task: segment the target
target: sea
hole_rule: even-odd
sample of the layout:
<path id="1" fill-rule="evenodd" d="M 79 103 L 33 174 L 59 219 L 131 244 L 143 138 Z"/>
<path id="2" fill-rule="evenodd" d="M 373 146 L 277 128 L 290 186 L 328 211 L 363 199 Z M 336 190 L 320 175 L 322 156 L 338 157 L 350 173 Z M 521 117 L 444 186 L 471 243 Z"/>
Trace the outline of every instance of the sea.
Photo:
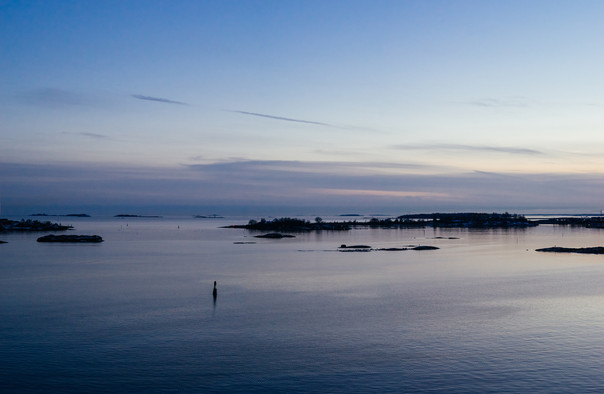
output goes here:
<path id="1" fill-rule="evenodd" d="M 357 228 L 349 231 L 296 233 L 294 238 L 270 239 L 253 237 L 258 233 L 223 226 L 246 223 L 251 218 L 135 217 L 48 218 L 75 227 L 68 234 L 101 235 L 103 244 L 59 244 L 35 242 L 43 233 L 0 233 L 0 280 L 0 392 L 144 392 L 315 393 L 319 392 L 476 393 L 520 392 L 575 393 L 604 392 L 604 255 L 545 253 L 535 249 L 552 246 L 579 247 L 604 245 L 604 229 L 549 225 L 520 229 L 381 229 Z M 367 244 L 375 248 L 400 248 L 422 245 L 437 246 L 437 250 L 342 252 L 339 245 Z M 211 295 L 216 280 L 218 297 Z"/>

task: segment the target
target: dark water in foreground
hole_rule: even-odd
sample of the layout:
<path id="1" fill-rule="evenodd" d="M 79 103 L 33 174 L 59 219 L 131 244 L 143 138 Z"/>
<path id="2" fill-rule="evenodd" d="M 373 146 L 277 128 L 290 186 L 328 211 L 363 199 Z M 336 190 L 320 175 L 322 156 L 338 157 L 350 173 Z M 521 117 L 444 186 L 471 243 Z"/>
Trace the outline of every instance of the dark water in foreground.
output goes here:
<path id="1" fill-rule="evenodd" d="M 242 220 L 174 219 L 72 219 L 77 234 L 100 234 L 106 241 L 98 245 L 39 244 L 34 241 L 40 234 L 9 234 L 0 238 L 10 243 L 0 246 L 0 391 L 68 391 L 327 392 L 604 392 L 604 256 L 537 253 L 536 248 L 558 245 L 571 247 L 604 245 L 602 230 L 545 226 L 523 230 L 354 230 L 349 232 L 301 234 L 292 239 L 256 239 L 244 230 L 216 228 Z M 365 243 L 377 247 L 432 244 L 442 249 L 433 251 L 342 253 L 335 250 L 341 244 Z M 219 294 L 215 303 L 211 295 L 213 280 L 218 281 Z M 440 236 L 460 239 L 433 239 Z"/>

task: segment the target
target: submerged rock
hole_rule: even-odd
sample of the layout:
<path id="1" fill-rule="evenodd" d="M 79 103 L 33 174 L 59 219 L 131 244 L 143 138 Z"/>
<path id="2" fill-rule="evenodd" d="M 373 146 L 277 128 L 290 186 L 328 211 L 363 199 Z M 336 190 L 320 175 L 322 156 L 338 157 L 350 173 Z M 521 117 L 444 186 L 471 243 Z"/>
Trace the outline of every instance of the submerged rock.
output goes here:
<path id="1" fill-rule="evenodd" d="M 102 236 L 94 235 L 56 235 L 52 234 L 37 238 L 37 242 L 43 242 L 66 243 L 98 243 L 103 242 Z"/>

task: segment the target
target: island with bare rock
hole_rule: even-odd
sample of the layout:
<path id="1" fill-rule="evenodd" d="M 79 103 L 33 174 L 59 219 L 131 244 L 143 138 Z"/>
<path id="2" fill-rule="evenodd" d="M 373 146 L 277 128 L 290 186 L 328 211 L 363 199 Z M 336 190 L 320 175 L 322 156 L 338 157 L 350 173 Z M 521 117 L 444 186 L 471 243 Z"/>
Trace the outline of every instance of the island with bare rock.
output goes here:
<path id="1" fill-rule="evenodd" d="M 266 234 L 253 236 L 256 238 L 264 238 L 275 239 L 288 238 L 292 238 L 296 237 L 294 235 L 277 233 L 268 233 Z"/>
<path id="2" fill-rule="evenodd" d="M 423 245 L 411 245 L 403 247 L 379 248 L 374 248 L 368 245 L 349 245 L 343 244 L 338 247 L 338 251 L 343 252 L 359 252 L 382 251 L 404 251 L 413 250 L 417 251 L 432 250 L 436 250 L 441 249 L 435 246 Z"/>

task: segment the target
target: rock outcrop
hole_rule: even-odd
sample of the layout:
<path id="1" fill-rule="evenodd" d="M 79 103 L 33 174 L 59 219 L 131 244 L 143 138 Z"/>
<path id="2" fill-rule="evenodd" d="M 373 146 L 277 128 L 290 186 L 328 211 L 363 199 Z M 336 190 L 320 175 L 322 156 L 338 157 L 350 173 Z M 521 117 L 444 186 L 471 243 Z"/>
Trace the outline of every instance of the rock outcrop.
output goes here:
<path id="1" fill-rule="evenodd" d="M 94 235 L 56 235 L 52 234 L 37 238 L 37 242 L 58 243 L 98 243 L 103 242 L 102 236 Z"/>

